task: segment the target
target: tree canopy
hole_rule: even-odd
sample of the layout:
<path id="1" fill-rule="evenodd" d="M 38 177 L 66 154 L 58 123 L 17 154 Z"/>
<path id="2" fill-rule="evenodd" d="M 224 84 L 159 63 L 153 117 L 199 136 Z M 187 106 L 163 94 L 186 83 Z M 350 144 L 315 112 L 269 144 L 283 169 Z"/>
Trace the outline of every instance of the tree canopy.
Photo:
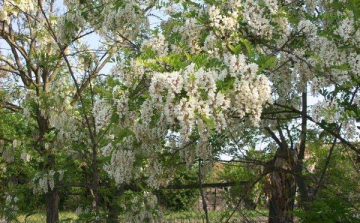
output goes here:
<path id="1" fill-rule="evenodd" d="M 180 0 L 159 1 L 131 0 L 74 0 L 68 1 L 46 0 L 3 0 L 0 5 L 0 215 L 4 222 L 16 219 L 18 215 L 42 208 L 46 209 L 47 222 L 59 222 L 59 209 L 76 208 L 79 217 L 91 221 L 116 222 L 121 212 L 127 222 L 163 222 L 163 215 L 157 201 L 157 192 L 188 177 L 198 183 L 203 200 L 202 185 L 215 162 L 221 162 L 224 154 L 232 158 L 226 162 L 241 163 L 224 178 L 240 182 L 244 178 L 249 183 L 240 190 L 224 222 L 228 222 L 251 191 L 263 189 L 269 201 L 269 222 L 293 222 L 295 213 L 305 222 L 328 221 L 315 210 L 327 205 L 330 210 L 339 207 L 339 214 L 331 217 L 334 221 L 356 222 L 360 198 L 352 195 L 359 192 L 359 134 L 357 125 L 360 115 L 359 101 L 360 73 L 360 0 L 204 0 L 200 1 Z M 78 203 L 68 197 L 76 193 Z M 342 174 L 344 181 L 342 185 L 337 180 Z M 295 202 L 299 208 L 298 213 L 294 210 Z M 209 223 L 205 202 L 204 211 Z"/>

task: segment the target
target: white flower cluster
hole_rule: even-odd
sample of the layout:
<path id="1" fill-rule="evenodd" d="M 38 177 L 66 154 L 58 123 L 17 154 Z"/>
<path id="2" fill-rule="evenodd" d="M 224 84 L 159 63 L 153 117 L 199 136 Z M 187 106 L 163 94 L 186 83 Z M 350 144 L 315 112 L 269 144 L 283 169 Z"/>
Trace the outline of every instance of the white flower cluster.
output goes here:
<path id="1" fill-rule="evenodd" d="M 253 65 L 251 66 L 247 65 L 245 55 L 242 54 L 236 55 L 231 54 L 227 53 L 229 54 L 224 54 L 223 59 L 224 63 L 228 66 L 230 76 L 235 77 L 240 76 L 246 73 L 248 69 L 253 68 L 253 69 L 257 66 Z M 255 73 L 257 70 L 256 68 L 256 70 Z"/>
<path id="2" fill-rule="evenodd" d="M 211 144 L 209 143 L 207 139 L 200 139 L 198 143 L 196 145 L 195 153 L 196 157 L 203 159 L 201 160 L 206 160 L 211 157 L 212 153 L 212 149 L 213 149 Z"/>
<path id="3" fill-rule="evenodd" d="M 161 165 L 157 160 L 150 162 L 146 169 L 146 172 L 148 176 L 147 183 L 149 186 L 155 189 L 159 189 L 160 187 L 165 185 L 168 183 L 168 179 L 164 178 L 163 173 L 164 173 L 164 169 Z"/>
<path id="4" fill-rule="evenodd" d="M 6 147 L 6 149 L 4 151 L 2 156 L 5 162 L 10 163 L 14 162 L 14 150 L 10 147 Z"/>
<path id="5" fill-rule="evenodd" d="M 56 111 L 50 113 L 52 114 L 50 115 L 49 120 L 50 125 L 59 130 L 58 134 L 57 135 L 57 140 L 61 142 L 67 141 L 68 140 L 77 136 L 78 135 L 74 134 L 77 130 L 77 124 L 76 126 L 77 121 L 76 121 L 75 117 L 71 116 L 67 111 L 62 111 L 54 112 Z"/>
<path id="6" fill-rule="evenodd" d="M 264 15 L 268 14 L 265 11 L 265 7 L 260 6 L 260 1 L 258 0 L 255 1 L 251 0 L 246 0 L 244 4 L 243 5 L 243 21 L 248 24 L 251 29 L 251 30 L 255 35 L 264 37 L 265 38 L 270 38 L 272 37 L 273 29 L 272 25 L 270 24 L 270 20 Z M 268 7 L 269 7 L 271 11 L 275 12 L 277 11 L 277 7 L 275 5 L 276 3 L 270 0 L 267 0 L 266 3 Z"/>
<path id="7" fill-rule="evenodd" d="M 167 42 L 165 41 L 165 37 L 160 32 L 157 37 L 149 39 L 150 40 L 144 41 L 144 43 L 142 45 L 142 49 L 146 48 L 150 48 L 160 57 L 165 56 L 167 55 L 169 51 L 169 47 Z"/>
<path id="8" fill-rule="evenodd" d="M 319 56 L 315 63 L 324 67 L 323 69 L 327 68 L 329 70 L 327 74 L 328 75 L 327 79 L 332 78 L 332 81 L 335 81 L 339 83 L 342 83 L 349 80 L 348 71 L 343 69 L 337 69 L 336 66 L 340 66 L 348 63 L 348 57 L 347 53 L 339 48 L 334 42 L 326 38 L 326 37 L 319 36 L 309 39 L 310 46 L 314 53 Z M 323 87 L 326 87 L 325 83 L 323 83 Z"/>
<path id="9" fill-rule="evenodd" d="M 356 31 L 352 40 L 352 43 L 355 45 L 359 45 L 360 43 L 360 29 L 356 29 L 358 30 Z"/>
<path id="10" fill-rule="evenodd" d="M 181 156 L 189 163 L 194 161 L 196 157 L 201 157 L 205 159 L 211 152 L 211 146 L 207 143 L 211 129 L 214 129 L 219 132 L 227 127 L 226 119 L 234 115 L 241 119 L 248 114 L 252 125 L 258 125 L 263 106 L 270 101 L 271 90 L 269 80 L 263 75 L 258 75 L 258 66 L 253 63 L 247 64 L 245 55 L 236 55 L 225 54 L 223 62 L 229 68 L 220 71 L 214 70 L 206 70 L 201 67 L 196 69 L 195 64 L 191 64 L 183 70 L 169 73 L 153 73 L 151 81 L 149 91 L 151 98 L 144 102 L 141 112 L 142 123 L 151 123 L 151 119 L 153 115 L 154 111 L 161 111 L 161 117 L 166 116 L 166 123 L 170 126 L 179 126 L 178 132 L 181 144 L 185 145 L 189 140 L 190 135 L 196 130 L 200 136 L 202 142 L 196 149 L 196 153 L 188 152 L 185 150 L 181 152 Z M 218 90 L 217 82 L 223 81 L 228 75 L 235 79 L 233 88 L 224 93 Z M 182 92 L 186 92 L 186 96 L 179 98 Z"/>
<path id="11" fill-rule="evenodd" d="M 232 107 L 232 111 L 236 113 L 241 118 L 248 114 L 250 115 L 250 120 L 253 125 L 257 126 L 260 121 L 260 117 L 262 112 L 263 106 L 268 102 L 270 102 L 271 89 L 270 84 L 266 76 L 262 75 L 256 75 L 255 73 L 251 73 L 248 75 L 243 77 L 240 81 L 236 81 L 234 85 L 235 85 L 235 94 L 232 100 L 234 107 Z"/>
<path id="12" fill-rule="evenodd" d="M 349 16 L 341 21 L 338 28 L 335 30 L 335 34 L 336 33 L 346 41 L 350 39 L 354 33 L 355 29 L 354 24 L 354 20 L 353 16 Z"/>
<path id="13" fill-rule="evenodd" d="M 21 159 L 25 162 L 29 162 L 31 159 L 31 155 L 26 152 L 27 151 L 23 150 L 20 156 Z"/>
<path id="14" fill-rule="evenodd" d="M 183 140 L 186 142 L 197 124 L 198 127 L 204 120 L 215 118 L 215 120 L 223 121 L 223 119 L 219 117 L 214 117 L 218 115 L 217 109 L 226 104 L 221 100 L 225 99 L 221 95 L 216 93 L 216 81 L 219 77 L 218 73 L 213 70 L 206 71 L 202 68 L 196 71 L 195 68 L 195 64 L 191 64 L 183 71 L 168 73 L 155 73 L 152 78 L 149 90 L 151 97 L 150 105 L 155 105 L 164 111 L 164 114 L 169 125 L 173 125 L 177 122 L 180 122 L 180 134 Z M 183 98 L 179 101 L 175 100 L 175 97 L 183 90 L 187 93 L 188 98 Z M 149 114 L 145 113 L 142 117 L 145 121 L 150 122 L 151 114 L 152 110 L 147 110 Z M 206 93 L 206 97 L 201 93 L 202 91 Z M 223 107 L 222 109 L 227 109 Z"/>
<path id="15" fill-rule="evenodd" d="M 234 31 L 239 27 L 238 18 L 238 12 L 237 8 L 234 8 L 233 11 L 225 15 L 221 13 L 221 9 L 215 6 L 211 6 L 209 9 L 209 13 L 211 24 L 211 26 L 215 28 L 223 34 L 227 31 Z"/>
<path id="16" fill-rule="evenodd" d="M 317 35 L 317 30 L 318 30 L 316 25 L 310 21 L 308 20 L 300 20 L 299 24 L 298 25 L 297 30 L 302 32 L 303 33 L 312 37 L 315 37 L 316 33 Z"/>
<path id="17" fill-rule="evenodd" d="M 102 23 L 102 27 L 100 27 L 100 32 L 105 34 L 111 31 L 116 39 L 121 39 L 124 37 L 131 40 L 136 38 L 139 33 L 141 29 L 148 26 L 148 22 L 147 17 L 141 14 L 143 12 L 140 10 L 142 1 L 134 0 L 129 0 L 125 2 L 127 3 L 118 7 L 114 7 L 117 3 L 113 0 L 105 0 L 104 3 L 104 8 L 102 14 L 105 15 L 104 22 Z"/>
<path id="18" fill-rule="evenodd" d="M 0 18 L 2 17 L 5 20 L 1 20 L 0 21 L 3 21 L 10 18 L 7 16 L 11 16 L 8 14 L 12 14 L 15 16 L 22 12 L 29 13 L 33 12 L 36 8 L 37 3 L 35 1 L 31 0 L 23 0 L 19 1 L 15 0 L 5 0 L 7 1 L 2 1 L 2 9 L 0 9 Z"/>
<path id="19" fill-rule="evenodd" d="M 155 38 L 145 41 L 142 45 L 142 51 L 150 47 L 160 60 L 137 61 L 137 66 L 131 66 L 124 61 L 113 71 L 120 74 L 122 83 L 127 89 L 118 91 L 120 98 L 117 103 L 117 111 L 120 118 L 129 116 L 129 101 L 120 95 L 127 95 L 129 90 L 143 85 L 139 77 L 149 80 L 145 85 L 148 89 L 145 99 L 141 106 L 139 113 L 135 114 L 128 119 L 120 121 L 122 128 L 128 128 L 134 133 L 142 154 L 152 156 L 164 149 L 159 142 L 165 138 L 170 131 L 178 136 L 178 140 L 175 146 L 178 150 L 189 142 L 192 135 L 198 134 L 197 146 L 190 146 L 185 149 L 180 149 L 179 153 L 189 166 L 198 158 L 208 159 L 213 149 L 209 139 L 213 131 L 221 132 L 234 123 L 234 117 L 241 119 L 247 117 L 251 124 L 255 126 L 259 123 L 262 110 L 266 103 L 271 102 L 271 85 L 266 76 L 259 74 L 259 67 L 254 63 L 248 63 L 248 59 L 242 54 L 234 55 L 227 50 L 226 41 L 222 41 L 218 36 L 226 35 L 230 32 L 236 31 L 239 27 L 238 19 L 243 17 L 243 22 L 247 23 L 254 34 L 267 38 L 271 38 L 274 27 L 269 22 L 278 22 L 275 17 L 267 17 L 268 11 L 272 16 L 279 11 L 277 1 L 269 0 L 264 2 L 260 1 L 255 2 L 234 0 L 227 1 L 220 7 L 211 6 L 204 12 L 209 14 L 212 28 L 206 38 L 201 40 L 209 27 L 203 26 L 197 17 L 187 18 L 182 22 L 175 23 L 171 28 L 171 33 L 177 33 L 181 36 L 181 44 L 169 44 L 161 33 Z M 173 53 L 183 53 L 183 51 L 191 55 L 201 52 L 199 47 L 213 59 L 223 64 L 212 67 L 197 67 L 194 62 L 189 64 L 185 68 L 173 71 L 165 72 L 152 71 L 151 67 L 146 68 L 138 64 L 158 63 L 163 57 Z M 156 188 L 164 184 L 158 180 L 165 176 L 162 166 L 154 161 L 148 168 L 153 173 L 148 175 L 148 184 Z M 115 166 L 128 166 L 129 164 L 114 165 L 116 161 L 107 167 L 114 179 L 119 178 L 118 183 L 124 182 L 120 173 L 115 178 Z M 279 20 L 285 33 L 290 31 L 290 27 L 285 17 Z M 233 80 L 229 86 L 224 89 L 222 83 L 229 79 Z M 238 42 L 237 36 L 231 36 L 226 40 Z M 103 149 L 104 154 L 108 154 L 110 146 Z M 112 156 L 114 160 L 117 153 L 113 151 Z M 137 148 L 131 152 L 137 154 Z M 138 72 L 135 67 L 141 67 Z M 203 15 L 204 11 L 198 14 Z M 241 2 L 245 2 L 243 6 Z M 119 98 L 117 94 L 115 98 Z"/>
<path id="20" fill-rule="evenodd" d="M 109 144 L 105 146 L 100 149 L 102 156 L 109 156 L 113 150 L 113 147 L 111 143 L 109 143 Z"/>
<path id="21" fill-rule="evenodd" d="M 255 125 L 260 121 L 260 116 L 262 111 L 262 107 L 266 102 L 270 102 L 270 98 L 271 92 L 270 84 L 266 76 L 262 75 L 257 75 L 258 69 L 258 65 L 254 63 L 247 64 L 245 56 L 241 54 L 237 55 L 225 54 L 224 57 L 224 63 L 228 66 L 230 75 L 237 78 L 234 84 L 234 95 L 232 99 L 233 105 L 231 110 L 241 118 L 245 116 L 246 114 L 250 114 L 252 123 Z"/>
<path id="22" fill-rule="evenodd" d="M 148 192 L 144 192 L 143 196 L 136 196 L 132 201 L 132 203 L 131 208 L 128 209 L 125 214 L 125 219 L 124 217 L 125 222 L 134 223 L 140 223 L 145 222 L 158 223 L 163 222 L 163 217 L 159 210 L 159 208 L 157 208 L 157 197 L 154 195 Z"/>
<path id="23" fill-rule="evenodd" d="M 271 14 L 276 14 L 278 11 L 278 1 L 276 0 L 266 0 L 264 1 L 266 5 L 270 11 Z"/>
<path id="24" fill-rule="evenodd" d="M 200 168 L 200 172 L 202 176 L 206 176 L 207 174 L 211 174 L 211 172 L 213 169 L 213 160 L 211 159 L 207 159 L 209 160 L 205 160 L 201 163 Z"/>
<path id="25" fill-rule="evenodd" d="M 33 192 L 34 194 L 41 193 L 45 193 L 45 194 L 49 192 L 49 188 L 52 191 L 55 187 L 55 174 L 58 172 L 59 176 L 57 180 L 62 181 L 65 171 L 63 170 L 57 171 L 53 170 L 48 171 L 50 172 L 41 175 L 37 174 L 33 179 L 32 181 L 34 182 L 33 188 Z"/>
<path id="26" fill-rule="evenodd" d="M 304 51 L 298 50 L 296 56 L 287 55 L 292 58 L 292 60 L 297 62 L 293 71 L 297 71 L 292 76 L 300 76 L 302 79 L 302 84 L 309 80 L 311 81 L 311 88 L 312 94 L 317 95 L 320 89 L 331 86 L 335 82 L 342 84 L 352 79 L 351 78 L 349 71 L 356 75 L 359 75 L 359 69 L 357 55 L 356 53 L 350 53 L 342 49 L 332 40 L 324 36 L 318 35 L 318 29 L 313 21 L 306 20 L 301 20 L 298 25 L 297 30 L 300 31 L 308 37 L 307 42 L 314 55 L 306 59 Z M 350 22 L 354 20 L 350 17 L 345 19 L 335 32 L 341 36 L 346 41 L 352 39 L 350 34 L 353 34 L 353 24 Z M 317 67 L 326 74 L 323 76 L 315 76 L 313 70 L 309 68 L 308 63 L 313 67 Z M 351 65 L 349 70 L 340 67 L 347 64 Z M 299 58 L 306 60 L 307 64 L 303 63 Z"/>
<path id="27" fill-rule="evenodd" d="M 97 133 L 98 132 L 103 128 L 107 126 L 110 122 L 110 119 L 112 114 L 112 110 L 111 106 L 107 101 L 103 99 L 98 99 L 100 100 L 96 100 L 93 107 L 93 111 L 92 111 L 94 116 L 96 128 Z"/>
<path id="28" fill-rule="evenodd" d="M 198 41 L 203 27 L 199 25 L 195 18 L 190 18 L 185 20 L 185 22 L 183 26 L 176 27 L 174 31 L 177 31 L 182 37 L 183 43 L 184 41 L 189 48 L 189 52 L 191 53 L 195 53 L 199 52 L 201 48 L 200 47 Z M 181 52 L 179 48 L 175 45 L 171 45 L 172 51 L 173 52 L 179 53 Z"/>
<path id="29" fill-rule="evenodd" d="M 195 150 L 191 149 L 183 149 L 179 151 L 179 155 L 181 159 L 183 159 L 186 163 L 187 168 L 189 168 L 195 163 L 197 156 L 196 158 L 196 154 Z"/>
<path id="30" fill-rule="evenodd" d="M 342 124 L 341 133 L 343 135 L 348 139 L 354 140 L 356 137 L 358 140 L 358 133 L 356 129 L 356 119 L 354 118 L 345 117 L 343 116 L 344 112 L 344 109 L 340 107 L 336 101 L 329 101 L 323 100 L 314 105 L 312 109 L 312 117 L 318 122 L 322 122 L 320 121 L 324 120 L 329 123 L 340 123 Z"/>
<path id="31" fill-rule="evenodd" d="M 0 22 L 6 22 L 4 23 L 9 24 L 10 22 L 10 17 L 8 15 L 7 9 L 3 7 L 2 8 L 1 10 L 0 8 Z"/>
<path id="32" fill-rule="evenodd" d="M 311 93 L 312 95 L 317 96 L 322 88 L 325 86 L 327 86 L 331 84 L 328 79 L 327 79 L 324 77 L 314 77 L 311 81 L 311 87 L 310 85 Z"/>
<path id="33" fill-rule="evenodd" d="M 4 143 L 0 148 L 0 152 L 3 152 L 2 156 L 4 161 L 7 163 L 11 163 L 14 162 L 15 158 L 15 151 L 21 144 L 21 142 L 22 141 L 14 139 L 12 143 L 12 146 L 4 146 Z M 6 149 L 3 149 L 4 148 Z"/>
<path id="34" fill-rule="evenodd" d="M 356 124 L 357 123 L 355 118 L 350 118 L 345 121 L 342 122 L 342 130 L 341 128 L 342 135 L 346 136 L 347 139 L 352 140 L 354 139 L 359 140 L 359 131 L 358 133 Z"/>
<path id="35" fill-rule="evenodd" d="M 306 0 L 306 11 L 311 14 L 315 11 L 316 7 L 320 5 L 318 3 L 320 2 L 317 0 Z M 332 1 L 334 0 L 330 0 L 330 2 Z"/>
<path id="36" fill-rule="evenodd" d="M 70 11 L 64 15 L 58 18 L 56 26 L 56 35 L 59 42 L 63 44 L 68 44 L 70 40 L 74 38 L 78 32 L 79 28 L 83 27 L 86 25 L 86 21 L 82 15 L 81 14 L 81 10 L 76 10 L 74 11 L 72 10 Z"/>
<path id="37" fill-rule="evenodd" d="M 3 209 L 4 217 L 3 215 L 1 220 L 0 218 L 0 222 L 5 222 L 3 223 L 11 222 L 16 218 L 18 214 L 19 208 L 17 204 L 19 200 L 19 198 L 10 194 L 6 192 L 5 193 L 6 198 L 5 200 L 5 204 Z"/>
<path id="38" fill-rule="evenodd" d="M 355 77 L 360 77 L 360 54 L 354 53 L 350 53 L 348 59 L 348 63 L 350 66 L 351 72 L 357 76 Z"/>
<path id="39" fill-rule="evenodd" d="M 216 46 L 217 41 L 218 41 L 216 36 L 212 30 L 206 38 L 204 43 L 203 50 L 211 55 L 212 55 L 217 58 L 219 57 L 218 54 L 218 50 L 219 50 Z"/>
<path id="40" fill-rule="evenodd" d="M 122 94 L 116 102 L 117 106 L 117 113 L 120 119 L 126 117 L 129 113 L 128 103 L 129 99 L 125 94 Z"/>
<path id="41" fill-rule="evenodd" d="M 137 119 L 134 124 L 131 128 L 135 135 L 137 141 L 142 143 L 139 150 L 142 154 L 146 156 L 150 156 L 157 152 L 163 148 L 159 142 L 164 139 L 167 130 L 166 127 L 166 120 L 164 115 L 162 115 L 156 124 L 156 127 L 152 126 L 151 121 L 151 116 L 154 112 L 150 101 L 145 101 L 141 107 L 141 117 L 150 117 L 147 119 Z M 151 107 L 147 107 L 147 105 Z"/>
<path id="42" fill-rule="evenodd" d="M 87 206 L 88 207 L 84 207 L 78 206 L 75 211 L 75 213 L 78 217 L 79 216 L 82 214 L 87 214 L 91 213 L 91 207 Z"/>
<path id="43" fill-rule="evenodd" d="M 317 103 L 313 106 L 312 112 L 312 116 L 316 121 L 321 122 L 322 119 L 326 120 L 326 121 L 331 123 L 339 121 L 342 113 L 336 101 L 328 101 L 324 100 Z"/>
<path id="44" fill-rule="evenodd" d="M 124 183 L 128 183 L 133 177 L 132 175 L 133 165 L 135 161 L 135 154 L 131 151 L 130 150 L 118 149 L 119 150 L 114 150 L 111 155 L 111 159 L 110 164 L 104 166 L 104 170 L 107 172 L 110 177 L 114 179 L 116 184 L 119 185 Z"/>
<path id="45" fill-rule="evenodd" d="M 345 52 L 340 50 L 334 42 L 330 40 L 325 37 L 318 36 L 310 39 L 310 46 L 312 50 L 320 56 L 321 61 L 324 66 L 328 67 L 335 66 L 347 63 L 347 57 Z"/>

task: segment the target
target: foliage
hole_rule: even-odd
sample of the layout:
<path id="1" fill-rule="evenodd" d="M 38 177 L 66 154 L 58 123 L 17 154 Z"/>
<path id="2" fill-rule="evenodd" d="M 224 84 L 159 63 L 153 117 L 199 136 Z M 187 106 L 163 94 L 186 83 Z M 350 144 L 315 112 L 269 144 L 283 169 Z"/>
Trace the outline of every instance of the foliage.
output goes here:
<path id="1" fill-rule="evenodd" d="M 20 213 L 30 212 L 39 207 L 45 207 L 48 222 L 58 222 L 60 205 L 77 210 L 77 215 L 85 221 L 116 221 L 120 213 L 129 222 L 161 222 L 163 218 L 155 194 L 164 195 L 175 209 L 184 209 L 196 195 L 191 192 L 176 192 L 163 190 L 172 182 L 179 183 L 211 179 L 208 174 L 225 152 L 233 161 L 242 164 L 226 170 L 222 178 L 228 181 L 249 181 L 245 187 L 234 187 L 231 195 L 233 202 L 244 197 L 257 197 L 265 192 L 269 201 L 269 220 L 292 221 L 295 196 L 304 211 L 317 210 L 326 204 L 329 211 L 336 203 L 343 204 L 334 215 L 326 214 L 330 219 L 350 220 L 357 201 L 352 195 L 358 192 L 354 171 L 359 165 L 352 161 L 359 156 L 357 125 L 359 117 L 360 43 L 359 0 L 255 0 L 154 1 L 134 0 L 59 1 L 5 0 L 0 2 L 0 155 L 0 202 L 1 221 L 11 221 Z M 333 147 L 327 145 L 342 143 L 341 154 Z M 310 220 L 323 219 L 323 215 L 314 212 Z M 196 173 L 191 171 L 199 161 L 201 165 Z M 346 197 L 350 206 L 337 199 Z M 228 220 L 234 215 L 235 211 L 228 210 Z M 312 165 L 316 165 L 312 173 L 306 170 Z M 347 180 L 338 184 L 341 175 Z M 312 158 L 305 157 L 310 153 L 314 154 Z"/>
<path id="2" fill-rule="evenodd" d="M 337 145 L 327 170 L 328 174 L 320 186 L 322 187 L 318 194 L 311 203 L 313 209 L 305 211 L 300 209 L 296 214 L 302 222 L 355 222 L 359 220 L 359 216 L 357 214 L 359 196 L 355 195 L 358 194 L 358 186 L 359 176 L 350 158 L 355 154 L 348 152 L 342 145 Z M 314 145 L 308 149 L 313 153 L 312 157 L 308 160 L 308 166 L 316 165 L 315 172 L 310 174 L 316 176 L 320 176 L 318 172 L 322 172 L 326 161 L 325 159 L 325 155 L 321 156 L 318 154 L 327 152 L 329 146 L 318 146 Z M 318 184 L 320 183 L 315 181 L 314 184 Z"/>
<path id="3" fill-rule="evenodd" d="M 199 199 L 199 194 L 198 189 L 189 189 L 173 190 L 161 190 L 157 192 L 157 196 L 160 204 L 166 209 L 174 212 L 183 211 L 189 211 L 193 209 L 197 203 Z M 197 183 L 197 178 L 196 173 L 192 173 L 195 171 L 187 172 L 187 170 L 182 170 L 171 182 L 171 184 L 176 185 L 187 185 Z"/>

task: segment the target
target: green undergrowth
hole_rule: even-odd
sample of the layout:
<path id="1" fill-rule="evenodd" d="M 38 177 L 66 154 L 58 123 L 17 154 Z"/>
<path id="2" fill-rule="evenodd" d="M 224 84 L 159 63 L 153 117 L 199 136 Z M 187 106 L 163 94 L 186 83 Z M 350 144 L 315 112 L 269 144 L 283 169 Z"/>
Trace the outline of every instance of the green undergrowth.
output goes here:
<path id="1" fill-rule="evenodd" d="M 164 222 L 175 222 L 185 220 L 186 223 L 189 219 L 192 223 L 194 220 L 200 222 L 205 221 L 205 215 L 202 210 L 195 210 L 191 211 L 180 211 L 176 212 L 172 211 L 163 211 L 164 217 Z M 267 216 L 267 210 L 256 211 L 242 210 L 244 211 L 234 213 L 231 218 L 232 220 L 249 219 L 247 220 L 261 219 Z M 22 223 L 39 223 L 46 222 L 46 217 L 45 213 L 35 212 L 31 214 L 25 214 L 21 215 L 17 218 L 17 222 Z M 229 211 L 209 211 L 209 218 L 211 222 L 222 222 L 226 220 L 230 216 L 231 212 Z M 77 215 L 73 212 L 60 212 L 60 222 L 64 222 L 72 223 L 79 222 Z"/>

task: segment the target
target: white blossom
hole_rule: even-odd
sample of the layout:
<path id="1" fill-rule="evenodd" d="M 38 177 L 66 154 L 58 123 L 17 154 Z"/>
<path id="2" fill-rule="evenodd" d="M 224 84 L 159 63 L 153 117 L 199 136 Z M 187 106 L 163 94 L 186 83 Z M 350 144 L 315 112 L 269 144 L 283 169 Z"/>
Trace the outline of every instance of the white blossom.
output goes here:
<path id="1" fill-rule="evenodd" d="M 116 184 L 119 185 L 124 183 L 128 183 L 133 177 L 132 175 L 133 165 L 135 161 L 135 154 L 131 151 L 130 150 L 118 149 L 119 150 L 114 150 L 111 155 L 111 159 L 110 164 L 106 165 L 104 169 L 108 174 L 110 177 L 114 179 Z"/>
<path id="2" fill-rule="evenodd" d="M 354 20 L 353 16 L 348 16 L 350 17 L 347 17 L 341 21 L 339 27 L 335 30 L 335 34 L 336 33 L 346 41 L 351 38 L 354 33 L 355 30 L 354 25 Z"/>
<path id="3" fill-rule="evenodd" d="M 93 108 L 93 113 L 95 121 L 97 133 L 98 132 L 103 128 L 109 124 L 112 113 L 112 109 L 111 107 L 106 100 L 100 99 L 95 102 Z"/>

